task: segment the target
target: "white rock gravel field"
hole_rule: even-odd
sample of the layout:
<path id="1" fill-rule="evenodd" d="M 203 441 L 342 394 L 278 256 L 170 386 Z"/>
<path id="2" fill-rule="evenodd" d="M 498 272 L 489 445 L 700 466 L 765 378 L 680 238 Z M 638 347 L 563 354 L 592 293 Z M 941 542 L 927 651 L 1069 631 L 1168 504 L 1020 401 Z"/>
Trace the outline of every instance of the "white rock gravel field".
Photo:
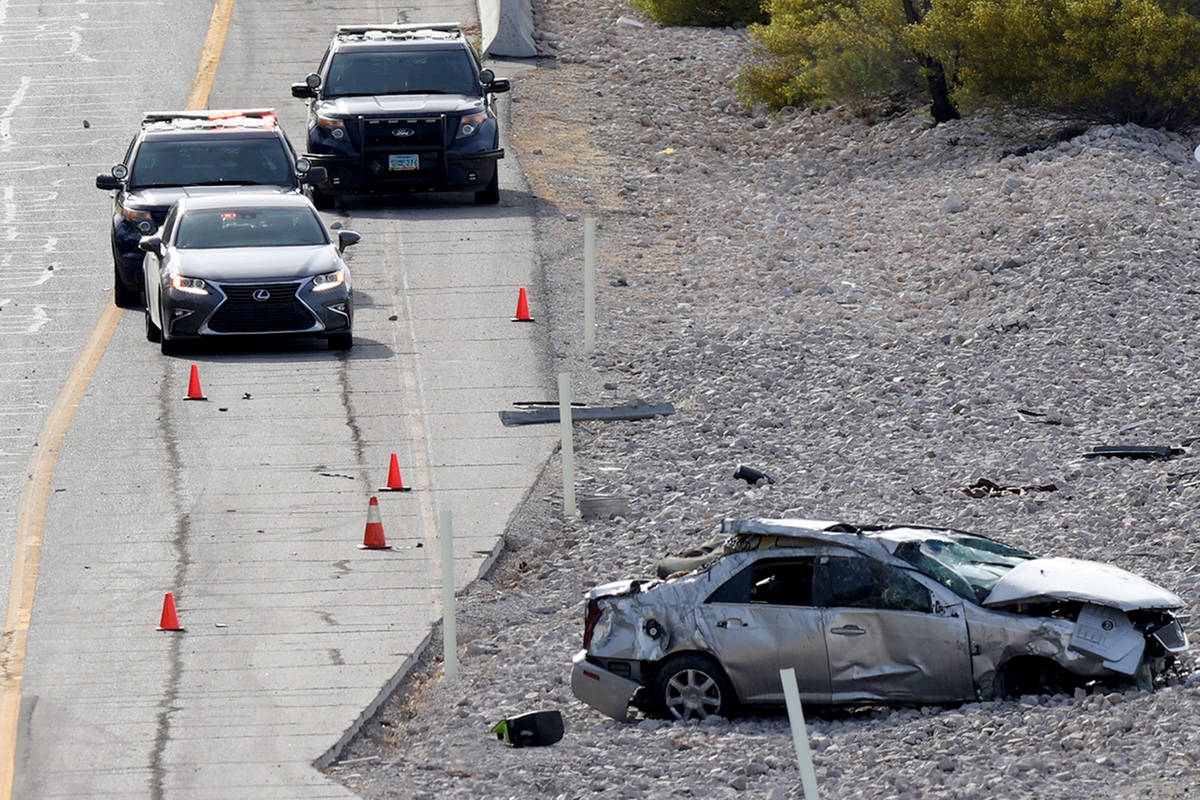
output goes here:
<path id="1" fill-rule="evenodd" d="M 1187 137 L 1133 126 L 1096 126 L 1058 142 L 1064 127 L 974 118 L 934 127 L 919 113 L 868 123 L 841 112 L 755 114 L 737 105 L 727 86 L 751 48 L 740 31 L 662 28 L 617 0 L 535 0 L 539 45 L 549 57 L 514 86 L 512 123 L 519 156 L 539 199 L 545 291 L 531 300 L 581 401 L 673 402 L 678 413 L 646 422 L 576 424 L 577 491 L 628 496 L 628 519 L 563 521 L 557 459 L 514 520 L 497 568 L 460 595 L 460 682 L 442 683 L 437 641 L 406 687 L 328 771 L 368 798 L 800 798 L 799 780 L 786 716 L 781 712 L 702 724 L 616 723 L 573 700 L 566 679 L 583 631 L 582 591 L 595 584 L 651 572 L 657 558 L 714 536 L 723 517 L 784 516 L 943 524 L 983 533 L 1039 553 L 1105 560 L 1150 578 L 1186 599 L 1192 639 L 1200 638 L 1200 440 L 1200 271 L 1200 172 Z M 1200 677 L 1189 664 L 1177 680 L 1156 692 L 1096 693 L 919 709 L 808 710 L 820 792 L 824 798 L 1200 798 Z M 581 218 L 600 218 L 599 347 L 587 356 L 580 345 Z M 499 718 L 542 708 L 560 708 L 568 726 L 563 741 L 550 748 L 509 749 L 488 732 Z M 1085 458 L 1083 452 L 1102 444 L 1165 444 L 1184 452 L 1164 462 Z M 1003 485 L 1056 484 L 1056 492 L 973 499 L 951 490 L 982 477 Z M 770 472 L 779 482 L 754 488 L 730 477 L 739 462 Z M 615 21 L 622 14 L 648 22 L 641 30 Z"/>

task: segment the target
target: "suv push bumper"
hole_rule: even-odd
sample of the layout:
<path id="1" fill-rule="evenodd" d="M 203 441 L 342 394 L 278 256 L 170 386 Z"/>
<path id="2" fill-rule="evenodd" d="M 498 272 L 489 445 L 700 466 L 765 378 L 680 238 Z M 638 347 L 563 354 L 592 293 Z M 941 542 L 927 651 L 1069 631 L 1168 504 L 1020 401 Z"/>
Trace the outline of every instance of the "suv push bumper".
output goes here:
<path id="1" fill-rule="evenodd" d="M 421 162 L 421 168 L 409 174 L 387 171 L 385 156 L 305 154 L 314 166 L 324 167 L 328 174 L 327 179 L 313 185 L 326 194 L 343 194 L 356 192 L 397 193 L 420 190 L 431 191 L 477 191 L 485 189 L 491 182 L 497 168 L 497 161 L 504 157 L 504 149 L 499 149 L 460 153 L 451 151 L 445 153 L 433 163 Z"/>

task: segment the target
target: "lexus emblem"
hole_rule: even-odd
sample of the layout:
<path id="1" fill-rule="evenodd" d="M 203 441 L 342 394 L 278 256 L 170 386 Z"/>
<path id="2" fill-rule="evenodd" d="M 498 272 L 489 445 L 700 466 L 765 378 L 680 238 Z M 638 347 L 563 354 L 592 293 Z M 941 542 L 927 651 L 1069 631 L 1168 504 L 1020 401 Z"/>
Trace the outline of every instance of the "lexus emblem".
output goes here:
<path id="1" fill-rule="evenodd" d="M 411 129 L 407 128 L 396 128 L 391 131 L 391 135 L 395 137 L 400 137 L 400 138 L 412 136 L 415 132 Z"/>
<path id="2" fill-rule="evenodd" d="M 270 292 L 266 289 L 256 289 L 252 295 L 253 299 L 259 302 L 264 302 L 270 299 Z"/>

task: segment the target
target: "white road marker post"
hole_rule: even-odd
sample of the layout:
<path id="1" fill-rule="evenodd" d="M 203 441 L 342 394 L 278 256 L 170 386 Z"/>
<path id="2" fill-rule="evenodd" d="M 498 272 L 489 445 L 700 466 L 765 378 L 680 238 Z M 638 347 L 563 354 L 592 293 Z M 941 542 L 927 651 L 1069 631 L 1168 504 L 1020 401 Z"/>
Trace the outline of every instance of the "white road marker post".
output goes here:
<path id="1" fill-rule="evenodd" d="M 561 445 L 563 476 L 563 512 L 565 517 L 574 517 L 576 513 L 576 504 L 574 478 L 573 425 L 571 403 L 570 377 L 568 373 L 558 373 L 558 384 Z"/>
<path id="2" fill-rule="evenodd" d="M 793 737 L 805 800 L 819 800 L 816 778 L 794 668 L 780 669 L 780 676 Z"/>
<path id="3" fill-rule="evenodd" d="M 596 219 L 592 217 L 584 218 L 584 347 L 585 353 L 590 354 L 595 351 L 595 330 L 596 258 Z"/>
<path id="4" fill-rule="evenodd" d="M 451 517 L 449 509 L 441 509 L 440 518 L 442 590 L 444 677 L 447 682 L 457 681 L 458 676 L 456 633 L 455 585 Z"/>

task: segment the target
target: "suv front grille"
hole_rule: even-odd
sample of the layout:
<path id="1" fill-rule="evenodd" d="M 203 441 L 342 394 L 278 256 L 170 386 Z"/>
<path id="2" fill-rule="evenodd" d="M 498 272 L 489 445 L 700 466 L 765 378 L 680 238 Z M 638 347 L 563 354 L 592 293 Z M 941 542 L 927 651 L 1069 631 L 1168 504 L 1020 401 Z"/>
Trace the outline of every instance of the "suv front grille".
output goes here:
<path id="1" fill-rule="evenodd" d="M 264 333 L 308 330 L 314 323 L 313 315 L 296 297 L 300 282 L 248 284 L 221 284 L 220 289 L 228 296 L 209 322 L 209 328 L 220 333 Z M 254 294 L 264 289 L 269 295 L 265 300 L 256 300 Z"/>
<path id="2" fill-rule="evenodd" d="M 386 119 L 364 119 L 365 148 L 386 148 L 395 152 L 404 151 L 409 148 L 439 148 L 444 144 L 445 132 L 441 116 L 432 118 Z"/>

